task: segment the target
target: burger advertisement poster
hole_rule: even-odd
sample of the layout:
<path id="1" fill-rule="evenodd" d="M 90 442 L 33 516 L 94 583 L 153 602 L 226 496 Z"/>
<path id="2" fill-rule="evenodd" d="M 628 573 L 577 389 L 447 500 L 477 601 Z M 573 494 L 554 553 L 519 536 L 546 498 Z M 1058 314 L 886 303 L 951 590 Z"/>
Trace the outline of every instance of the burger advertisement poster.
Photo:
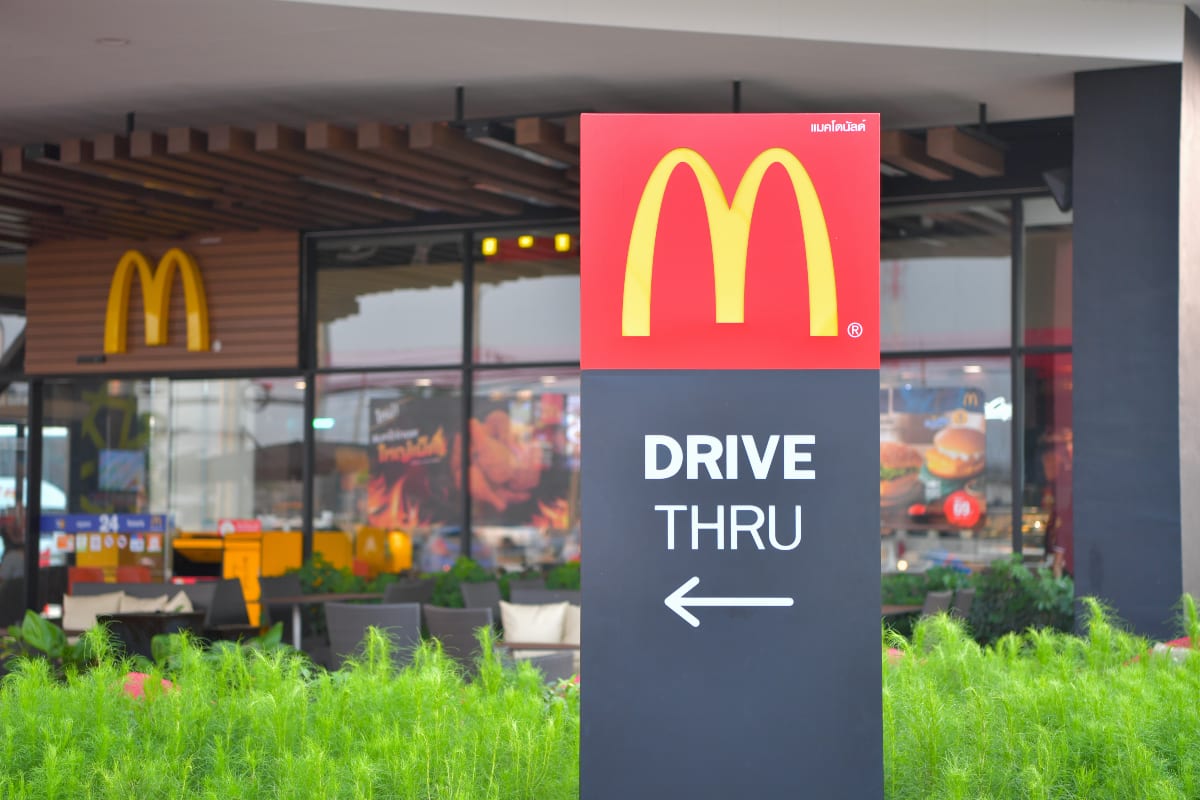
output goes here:
<path id="1" fill-rule="evenodd" d="M 986 513 L 983 476 L 986 465 L 986 442 L 983 392 L 972 388 L 932 388 L 907 386 L 882 388 L 880 396 L 880 502 L 882 526 L 901 527 L 916 525 L 968 529 L 978 526 Z"/>

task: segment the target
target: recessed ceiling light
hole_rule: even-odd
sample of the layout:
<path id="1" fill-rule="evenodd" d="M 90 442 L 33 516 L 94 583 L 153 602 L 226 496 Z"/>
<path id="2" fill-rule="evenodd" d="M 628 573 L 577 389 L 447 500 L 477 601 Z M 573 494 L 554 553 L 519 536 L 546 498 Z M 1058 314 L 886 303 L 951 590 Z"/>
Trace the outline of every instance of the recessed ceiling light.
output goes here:
<path id="1" fill-rule="evenodd" d="M 126 38 L 118 37 L 102 37 L 95 40 L 95 43 L 99 45 L 113 47 L 123 47 L 131 44 L 131 40 Z"/>

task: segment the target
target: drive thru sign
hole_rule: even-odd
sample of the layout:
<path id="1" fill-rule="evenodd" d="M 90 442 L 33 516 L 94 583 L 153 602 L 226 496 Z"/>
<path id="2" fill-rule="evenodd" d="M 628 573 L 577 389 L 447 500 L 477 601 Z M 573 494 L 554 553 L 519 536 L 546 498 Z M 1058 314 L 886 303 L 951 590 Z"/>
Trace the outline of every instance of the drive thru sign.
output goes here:
<path id="1" fill-rule="evenodd" d="M 879 139 L 877 115 L 586 115 L 582 124 L 582 210 L 583 526 L 586 533 L 581 786 L 582 800 L 728 799 L 747 792 L 760 799 L 882 797 L 881 699 L 878 601 L 876 456 L 879 349 L 878 263 Z"/>

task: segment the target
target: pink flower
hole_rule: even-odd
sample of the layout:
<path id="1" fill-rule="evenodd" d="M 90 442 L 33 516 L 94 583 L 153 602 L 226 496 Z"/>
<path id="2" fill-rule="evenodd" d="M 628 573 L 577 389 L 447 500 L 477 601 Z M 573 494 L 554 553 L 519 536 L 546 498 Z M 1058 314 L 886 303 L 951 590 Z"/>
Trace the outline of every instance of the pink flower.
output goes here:
<path id="1" fill-rule="evenodd" d="M 144 698 L 144 693 L 145 681 L 149 677 L 146 673 L 136 672 L 131 672 L 127 674 L 123 688 L 126 694 L 134 698 Z M 174 687 L 172 683 L 166 679 L 162 679 L 161 684 L 164 692 L 171 691 Z"/>

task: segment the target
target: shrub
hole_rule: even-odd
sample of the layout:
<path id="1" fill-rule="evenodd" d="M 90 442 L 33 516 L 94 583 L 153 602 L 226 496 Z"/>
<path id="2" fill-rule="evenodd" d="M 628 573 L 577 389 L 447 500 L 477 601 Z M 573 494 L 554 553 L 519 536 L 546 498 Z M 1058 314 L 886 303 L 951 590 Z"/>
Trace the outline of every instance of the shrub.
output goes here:
<path id="1" fill-rule="evenodd" d="M 924 574 L 926 591 L 955 591 L 969 585 L 970 578 L 967 572 L 950 566 L 936 566 L 928 569 Z"/>
<path id="2" fill-rule="evenodd" d="M 545 582 L 548 589 L 579 591 L 581 587 L 581 579 L 580 562 L 575 561 L 561 564 L 556 566 L 547 573 Z"/>
<path id="3" fill-rule="evenodd" d="M 351 569 L 343 567 L 336 567 L 317 552 L 296 571 L 304 593 L 360 593 L 381 592 L 391 583 L 395 582 L 398 578 L 396 574 L 382 573 L 372 578 L 355 575 Z"/>
<path id="4" fill-rule="evenodd" d="M 970 616 L 970 628 L 979 642 L 985 644 L 995 642 L 1007 633 L 1020 633 L 1029 628 L 1051 628 L 1061 631 L 1071 631 L 1074 626 L 1074 587 L 1070 576 L 1056 578 L 1049 569 L 1041 568 L 1034 572 L 1024 565 L 1019 554 L 1011 558 L 996 561 L 987 570 L 971 575 L 971 582 L 976 591 Z"/>
<path id="5" fill-rule="evenodd" d="M 1200 706 L 1193 701 L 1200 684 L 1200 657 L 1194 654 L 1177 664 L 1169 657 L 1148 654 L 1148 642 L 1120 630 L 1095 601 L 1085 601 L 1088 617 L 1086 636 L 1074 636 L 1049 628 L 1001 636 L 994 646 L 983 647 L 971 639 L 962 623 L 944 615 L 920 620 L 911 639 L 890 636 L 886 642 L 905 654 L 891 663 L 884 658 L 883 711 L 886 797 L 890 800 L 946 798 L 1125 800 L 1132 797 L 1183 800 L 1200 796 Z"/>
<path id="6" fill-rule="evenodd" d="M 943 566 L 935 566 L 922 573 L 908 572 L 889 573 L 881 577 L 881 600 L 884 604 L 913 605 L 922 603 L 927 592 L 936 591 L 956 590 L 969 584 L 969 575 L 953 567 Z"/>
<path id="7" fill-rule="evenodd" d="M 478 583 L 497 579 L 471 558 L 459 556 L 449 571 L 434 573 L 428 573 L 422 577 L 435 577 L 436 583 L 431 605 L 453 608 L 462 608 L 464 604 L 460 586 L 465 582 Z"/>
<path id="8" fill-rule="evenodd" d="M 56 676 L 63 678 L 69 673 L 89 669 L 102 657 L 116 653 L 118 644 L 105 625 L 98 625 L 74 642 L 70 642 L 62 628 L 31 610 L 27 610 L 20 626 L 9 626 L 6 636 L 0 637 L 0 661 L 6 670 L 14 658 L 35 656 L 45 659 Z"/>
<path id="9" fill-rule="evenodd" d="M 901 572 L 882 575 L 881 581 L 881 600 L 883 604 L 906 605 L 921 604 L 927 591 L 925 576 L 920 573 Z"/>
<path id="10" fill-rule="evenodd" d="M 532 667 L 504 668 L 488 649 L 475 681 L 466 682 L 449 658 L 428 643 L 417 648 L 412 666 L 397 672 L 389 655 L 387 638 L 375 633 L 362 660 L 337 673 L 310 672 L 306 662 L 291 652 L 223 647 L 213 659 L 191 644 L 179 650 L 176 670 L 151 669 L 140 682 L 142 697 L 127 695 L 128 665 L 103 655 L 92 670 L 57 680 L 45 659 L 23 659 L 0 684 L 0 796 L 9 800 L 96 798 L 355 798 L 573 800 L 578 797 L 578 692 L 548 690 Z"/>

